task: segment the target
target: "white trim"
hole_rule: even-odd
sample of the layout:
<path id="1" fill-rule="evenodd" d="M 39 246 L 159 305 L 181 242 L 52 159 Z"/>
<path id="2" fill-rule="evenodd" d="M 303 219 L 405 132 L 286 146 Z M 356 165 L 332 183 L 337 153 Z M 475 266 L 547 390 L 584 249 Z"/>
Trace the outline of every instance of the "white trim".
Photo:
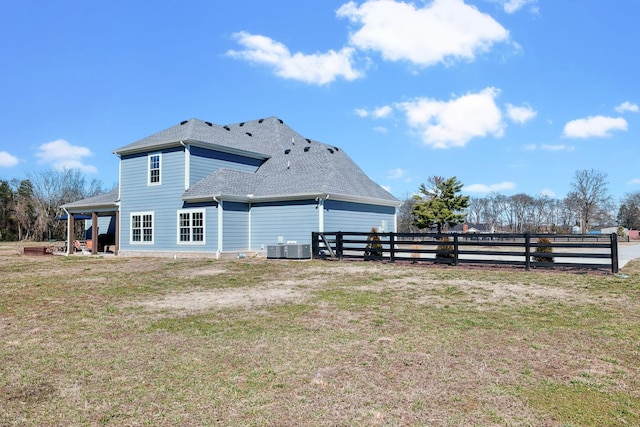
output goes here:
<path id="1" fill-rule="evenodd" d="M 189 189 L 190 185 L 190 180 L 191 158 L 191 144 L 187 144 L 183 147 L 185 147 L 185 169 L 184 173 L 185 177 L 185 183 L 184 187 L 185 191 Z"/>
<path id="2" fill-rule="evenodd" d="M 318 202 L 318 222 L 319 220 L 318 226 L 318 230 L 320 233 L 324 232 L 324 221 L 325 223 L 324 216 L 324 203 L 325 199 L 324 198 L 320 198 Z"/>
<path id="3" fill-rule="evenodd" d="M 217 200 L 218 206 L 217 208 L 218 212 L 218 235 L 217 248 L 217 252 L 222 252 L 223 248 L 223 203 L 220 199 L 218 202 Z"/>
<path id="4" fill-rule="evenodd" d="M 129 227 L 130 231 L 129 236 L 130 237 L 129 241 L 130 245 L 153 245 L 155 238 L 155 216 L 153 211 L 148 211 L 144 212 L 130 212 L 130 220 Z M 144 229 L 143 225 L 144 217 L 148 215 L 152 216 L 151 217 L 151 241 L 144 241 Z M 141 225 L 140 230 L 141 230 L 140 241 L 133 241 L 133 232 L 134 231 L 133 224 L 133 216 L 140 216 Z"/>
<path id="5" fill-rule="evenodd" d="M 250 201 L 255 204 L 259 203 L 276 202 L 299 200 L 307 200 L 311 199 L 316 200 L 320 197 L 340 201 L 378 206 L 393 207 L 399 207 L 403 202 L 389 200 L 368 198 L 338 194 L 328 194 L 324 193 L 319 195 L 316 193 L 298 193 L 298 194 L 266 196 L 262 197 L 252 197 L 223 194 L 212 194 L 195 197 L 186 196 L 181 198 L 184 201 L 192 203 L 207 201 L 212 199 L 216 200 L 223 196 L 226 201 L 246 202 Z"/>
<path id="6" fill-rule="evenodd" d="M 147 155 L 148 162 L 147 163 L 147 186 L 157 186 L 162 184 L 162 152 L 154 152 Z M 152 158 L 158 156 L 158 182 L 151 182 L 151 164 Z"/>
<path id="7" fill-rule="evenodd" d="M 177 225 L 176 229 L 177 233 L 176 239 L 178 245 L 187 245 L 200 246 L 206 244 L 206 209 L 202 208 L 193 208 L 189 209 L 181 209 L 177 211 L 176 217 Z M 193 241 L 193 213 L 202 213 L 202 217 L 203 241 Z M 184 213 L 189 213 L 189 237 L 190 241 L 180 241 L 181 234 L 180 215 Z"/>
<path id="8" fill-rule="evenodd" d="M 252 250 L 252 207 L 251 200 L 248 204 L 248 246 L 249 250 Z"/>

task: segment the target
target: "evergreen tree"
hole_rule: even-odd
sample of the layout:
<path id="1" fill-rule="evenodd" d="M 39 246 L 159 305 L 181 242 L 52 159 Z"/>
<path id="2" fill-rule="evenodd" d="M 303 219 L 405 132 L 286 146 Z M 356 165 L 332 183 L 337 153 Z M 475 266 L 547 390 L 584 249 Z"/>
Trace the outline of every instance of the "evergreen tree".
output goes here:
<path id="1" fill-rule="evenodd" d="M 416 202 L 413 207 L 414 225 L 421 229 L 436 227 L 438 232 L 441 233 L 444 226 L 454 226 L 465 221 L 466 215 L 464 211 L 469 205 L 469 197 L 457 194 L 461 191 L 463 185 L 455 176 L 447 179 L 439 176 L 434 176 L 428 179 L 429 187 L 421 184 L 418 195 L 414 196 Z"/>

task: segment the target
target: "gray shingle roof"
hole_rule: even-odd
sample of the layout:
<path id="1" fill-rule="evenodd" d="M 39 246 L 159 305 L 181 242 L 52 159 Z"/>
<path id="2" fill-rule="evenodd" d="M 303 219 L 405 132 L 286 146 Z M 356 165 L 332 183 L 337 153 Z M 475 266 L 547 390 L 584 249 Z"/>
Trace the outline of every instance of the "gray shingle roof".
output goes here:
<path id="1" fill-rule="evenodd" d="M 231 133 L 229 128 L 221 126 L 208 122 L 196 119 L 184 120 L 179 124 L 144 138 L 113 151 L 117 154 L 124 154 L 140 152 L 167 147 L 180 145 L 180 141 L 193 144 L 198 144 L 225 151 L 236 152 L 261 158 L 267 158 L 264 154 L 256 150 L 255 143 L 251 136 L 241 132 L 235 132 Z"/>
<path id="2" fill-rule="evenodd" d="M 335 197 L 393 205 L 397 204 L 399 200 L 386 191 L 367 176 L 349 157 L 344 151 L 336 147 L 305 138 L 275 117 L 257 120 L 228 125 L 223 128 L 232 141 L 236 141 L 238 137 L 249 134 L 255 150 L 270 156 L 260 167 L 255 174 L 220 169 L 213 173 L 187 190 L 183 196 L 184 200 L 195 200 L 216 197 L 229 197 L 246 198 L 249 194 L 255 199 L 273 199 L 290 197 L 328 194 Z"/>
<path id="3" fill-rule="evenodd" d="M 119 188 L 116 186 L 113 190 L 109 191 L 109 192 L 66 204 L 62 206 L 62 208 L 69 209 L 96 208 L 94 207 L 114 207 L 117 205 L 119 194 Z"/>
<path id="4" fill-rule="evenodd" d="M 231 198 L 248 200 L 251 194 L 253 199 L 271 200 L 325 195 L 346 200 L 388 205 L 398 205 L 399 201 L 367 176 L 349 157 L 345 152 L 337 147 L 305 138 L 276 117 L 272 117 L 222 126 L 196 119 L 191 119 L 117 149 L 114 153 L 121 155 L 157 150 L 178 145 L 182 142 L 218 150 L 236 153 L 264 160 L 255 174 L 226 169 L 219 169 L 189 188 L 183 195 L 183 200 L 192 201 L 210 199 L 214 197 Z M 63 207 L 76 209 L 94 206 L 116 205 L 118 192 L 113 192 L 68 204 Z"/>

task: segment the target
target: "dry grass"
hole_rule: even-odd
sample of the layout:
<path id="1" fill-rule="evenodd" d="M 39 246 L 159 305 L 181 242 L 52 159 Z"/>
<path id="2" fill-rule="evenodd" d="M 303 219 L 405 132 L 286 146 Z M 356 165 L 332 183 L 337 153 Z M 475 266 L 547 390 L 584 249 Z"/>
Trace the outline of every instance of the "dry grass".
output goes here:
<path id="1" fill-rule="evenodd" d="M 484 425 L 561 426 L 640 425 L 640 262 L 627 264 L 623 276 L 507 270 L 466 270 L 462 268 L 432 268 L 374 263 L 223 260 L 105 257 L 24 257 L 13 247 L 0 245 L 0 426 L 119 425 L 244 426 L 426 425 L 433 426 Z"/>

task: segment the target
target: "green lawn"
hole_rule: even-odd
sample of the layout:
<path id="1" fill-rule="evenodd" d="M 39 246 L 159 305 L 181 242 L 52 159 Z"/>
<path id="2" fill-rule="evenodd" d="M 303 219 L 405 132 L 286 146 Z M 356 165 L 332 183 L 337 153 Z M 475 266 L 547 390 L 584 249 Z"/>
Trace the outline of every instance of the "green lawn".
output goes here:
<path id="1" fill-rule="evenodd" d="M 250 259 L 234 260 L 19 255 L 15 245 L 0 245 L 0 426 L 121 426 L 144 425 L 179 426 L 221 425 L 226 426 L 457 426 L 461 425 L 534 426 L 640 426 L 640 262 L 631 262 L 618 274 L 501 269 L 489 270 L 356 262 L 265 260 Z"/>

